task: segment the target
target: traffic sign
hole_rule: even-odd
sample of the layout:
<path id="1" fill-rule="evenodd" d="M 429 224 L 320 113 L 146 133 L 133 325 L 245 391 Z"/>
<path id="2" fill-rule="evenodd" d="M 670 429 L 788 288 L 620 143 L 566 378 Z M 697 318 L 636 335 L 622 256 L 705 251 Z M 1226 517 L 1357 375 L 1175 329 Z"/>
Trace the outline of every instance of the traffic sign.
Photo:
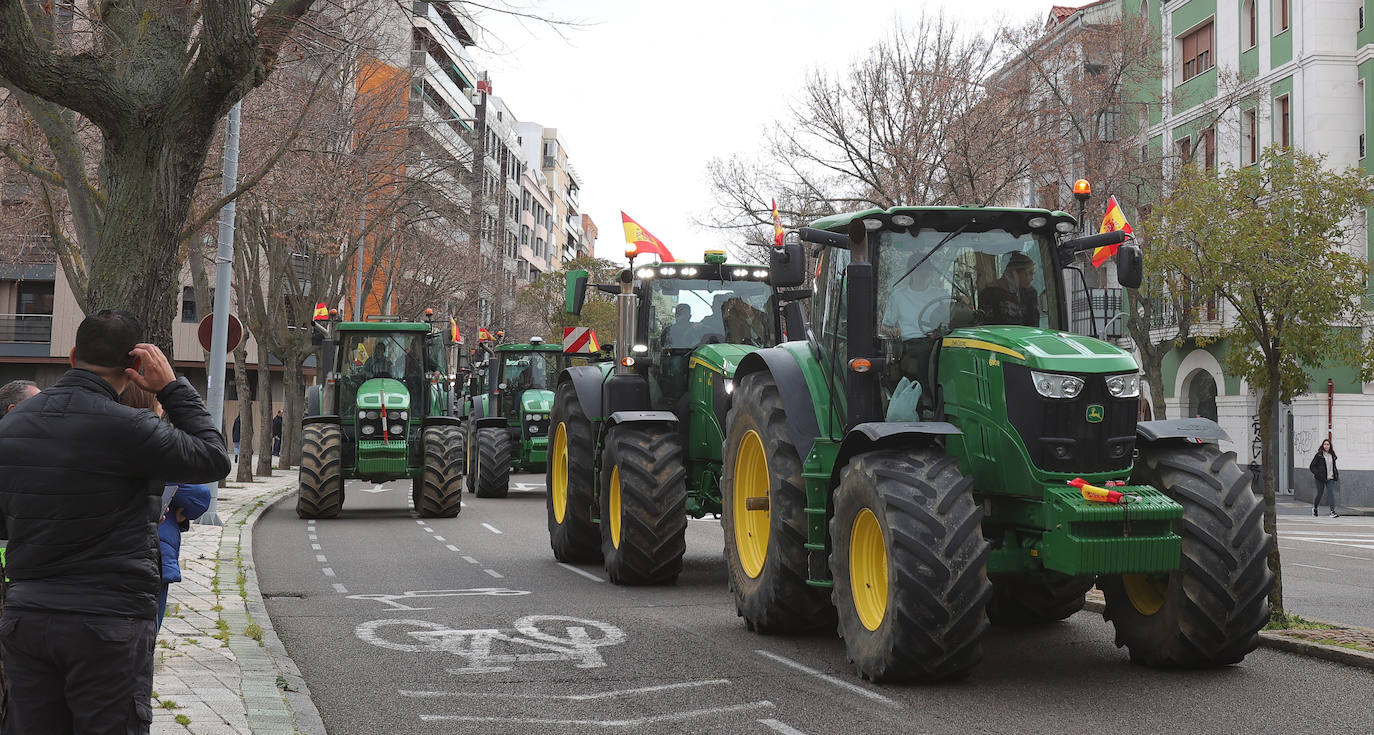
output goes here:
<path id="1" fill-rule="evenodd" d="M 228 318 L 226 352 L 233 351 L 239 344 L 243 335 L 243 328 L 239 319 L 231 314 Z M 213 315 L 208 314 L 200 320 L 198 327 L 198 338 L 201 345 L 206 351 L 211 350 Z"/>

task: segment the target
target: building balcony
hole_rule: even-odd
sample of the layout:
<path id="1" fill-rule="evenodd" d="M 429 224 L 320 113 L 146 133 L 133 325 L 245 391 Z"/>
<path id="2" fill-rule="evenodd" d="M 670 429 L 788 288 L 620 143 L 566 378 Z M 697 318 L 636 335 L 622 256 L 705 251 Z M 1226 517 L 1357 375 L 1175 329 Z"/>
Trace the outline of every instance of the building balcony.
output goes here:
<path id="1" fill-rule="evenodd" d="M 0 314 L 0 343 L 43 344 L 51 343 L 53 319 L 52 314 Z"/>

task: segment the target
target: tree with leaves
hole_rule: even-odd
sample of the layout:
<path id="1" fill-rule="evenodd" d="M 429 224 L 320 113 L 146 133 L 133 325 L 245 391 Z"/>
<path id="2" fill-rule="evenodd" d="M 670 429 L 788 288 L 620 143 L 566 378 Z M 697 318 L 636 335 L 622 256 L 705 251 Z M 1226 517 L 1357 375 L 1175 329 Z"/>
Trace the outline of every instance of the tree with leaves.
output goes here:
<path id="1" fill-rule="evenodd" d="M 1308 369 L 1331 364 L 1355 366 L 1367 381 L 1374 372 L 1374 343 L 1367 335 L 1374 322 L 1367 305 L 1369 267 L 1361 254 L 1365 237 L 1360 215 L 1374 204 L 1374 181 L 1357 169 L 1332 170 L 1324 166 L 1324 157 L 1276 146 L 1266 150 L 1256 164 L 1239 168 L 1209 169 L 1188 166 L 1167 199 L 1151 214 L 1150 227 L 1156 233 L 1151 265 L 1164 276 L 1171 292 L 1192 291 L 1217 297 L 1224 305 L 1222 340 L 1226 340 L 1225 370 L 1244 379 L 1257 395 L 1262 448 L 1265 531 L 1275 535 L 1276 458 L 1273 420 L 1276 406 L 1304 393 L 1310 383 Z M 1284 619 L 1279 549 L 1271 549 L 1268 563 L 1276 578 L 1270 597 L 1274 617 Z"/>
<path id="2" fill-rule="evenodd" d="M 590 257 L 580 257 L 564 262 L 560 270 L 542 273 L 520 292 L 517 298 L 518 309 L 532 315 L 530 320 L 533 333 L 547 335 L 548 340 L 561 342 L 564 327 L 575 326 L 592 327 L 602 345 L 616 340 L 616 308 L 614 296 L 597 290 L 593 284 L 614 284 L 623 267 L 605 259 Z M 565 287 L 567 274 L 574 270 L 586 270 L 589 274 L 585 305 L 580 316 L 567 313 L 565 306 Z"/>

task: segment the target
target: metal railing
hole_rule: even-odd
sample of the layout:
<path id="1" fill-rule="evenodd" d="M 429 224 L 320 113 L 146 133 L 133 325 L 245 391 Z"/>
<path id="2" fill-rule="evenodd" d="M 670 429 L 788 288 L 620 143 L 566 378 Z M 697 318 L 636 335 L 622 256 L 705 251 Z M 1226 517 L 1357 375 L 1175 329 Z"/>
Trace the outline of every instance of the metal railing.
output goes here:
<path id="1" fill-rule="evenodd" d="M 53 317 L 49 314 L 0 314 L 0 343 L 51 343 L 52 323 Z"/>
<path id="2" fill-rule="evenodd" d="M 1110 289 L 1094 288 L 1087 291 L 1076 290 L 1073 295 L 1071 306 L 1071 331 L 1077 334 L 1095 335 L 1103 339 L 1120 339 L 1125 331 L 1123 317 L 1122 288 Z"/>

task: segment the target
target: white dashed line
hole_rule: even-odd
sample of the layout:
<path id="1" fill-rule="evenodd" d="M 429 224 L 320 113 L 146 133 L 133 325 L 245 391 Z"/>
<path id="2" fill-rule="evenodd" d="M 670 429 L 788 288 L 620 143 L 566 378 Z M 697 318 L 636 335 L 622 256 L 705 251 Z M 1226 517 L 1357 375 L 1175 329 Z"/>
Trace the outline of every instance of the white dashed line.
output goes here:
<path id="1" fill-rule="evenodd" d="M 349 592 L 344 585 L 340 583 L 334 583 L 332 586 L 337 593 L 342 594 L 346 594 Z"/>
<path id="2" fill-rule="evenodd" d="M 503 575 L 491 569 L 484 569 L 483 571 L 494 578 L 503 578 Z"/>
<path id="3" fill-rule="evenodd" d="M 459 548 L 454 545 L 450 544 L 445 547 L 451 551 L 458 552 Z"/>
<path id="4" fill-rule="evenodd" d="M 334 570 L 328 567 L 323 567 L 322 571 L 326 576 L 331 577 L 336 577 Z"/>
<path id="5" fill-rule="evenodd" d="M 422 520 L 416 520 L 416 523 L 422 526 L 426 525 L 428 521 Z"/>
<path id="6" fill-rule="evenodd" d="M 872 700 L 881 702 L 896 707 L 900 706 L 897 702 L 882 695 L 812 668 L 800 663 L 763 649 L 757 649 L 755 653 L 797 670 L 815 677 L 830 684 Z"/>
<path id="7" fill-rule="evenodd" d="M 328 561 L 325 555 L 319 554 L 317 554 L 316 557 L 317 562 L 326 562 Z"/>
<path id="8" fill-rule="evenodd" d="M 318 540 L 318 536 L 317 535 L 312 533 L 308 535 L 308 539 L 312 541 L 316 541 Z"/>
<path id="9" fill-rule="evenodd" d="M 480 563 L 476 559 L 470 556 L 463 556 L 462 558 L 469 563 L 474 565 Z"/>
<path id="10" fill-rule="evenodd" d="M 434 530 L 429 527 L 425 526 L 421 528 L 424 532 L 432 534 L 434 533 Z"/>
<path id="11" fill-rule="evenodd" d="M 594 574 L 566 563 L 558 562 L 558 565 L 586 578 L 596 582 L 605 582 L 605 580 Z"/>
<path id="12" fill-rule="evenodd" d="M 317 543 L 312 543 L 311 546 L 312 550 L 318 551 L 322 549 L 321 545 Z"/>
<path id="13" fill-rule="evenodd" d="M 1366 561 L 1374 561 L 1373 559 L 1366 557 L 1352 556 L 1340 554 L 1335 554 L 1333 553 L 1328 555 L 1335 557 L 1343 558 L 1348 559 Z"/>
<path id="14" fill-rule="evenodd" d="M 490 531 L 495 534 L 502 534 L 503 532 L 497 528 L 488 523 L 483 522 L 481 525 Z"/>
<path id="15" fill-rule="evenodd" d="M 1337 570 L 1330 568 L 1320 566 L 1304 564 L 1293 562 L 1292 564 L 1295 566 L 1315 569 L 1327 571 L 1337 571 Z"/>
<path id="16" fill-rule="evenodd" d="M 775 719 L 761 719 L 757 721 L 784 735 L 806 735 L 803 732 Z"/>
<path id="17" fill-rule="evenodd" d="M 434 538 L 437 541 L 442 542 L 447 540 L 442 536 L 435 535 Z"/>

